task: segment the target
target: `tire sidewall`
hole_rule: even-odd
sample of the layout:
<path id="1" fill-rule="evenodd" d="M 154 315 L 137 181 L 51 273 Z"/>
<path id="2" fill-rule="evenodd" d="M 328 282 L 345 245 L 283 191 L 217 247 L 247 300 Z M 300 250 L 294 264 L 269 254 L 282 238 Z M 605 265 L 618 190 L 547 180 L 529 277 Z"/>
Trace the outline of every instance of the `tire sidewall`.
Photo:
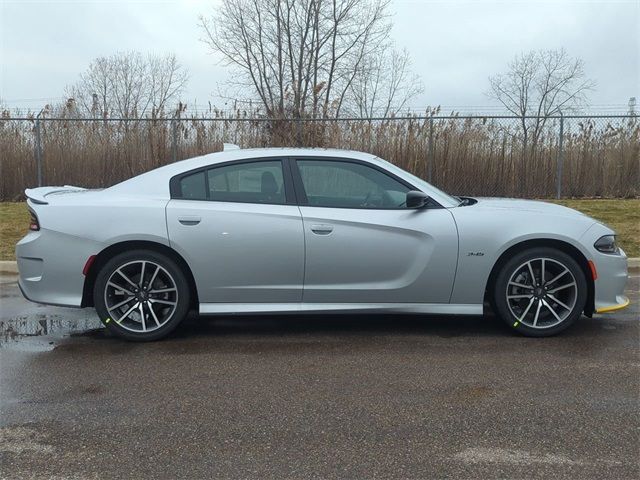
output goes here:
<path id="1" fill-rule="evenodd" d="M 93 294 L 95 309 L 101 321 L 110 332 L 119 337 L 134 341 L 153 341 L 167 336 L 178 326 L 188 313 L 190 304 L 190 291 L 185 274 L 175 261 L 160 253 L 147 250 L 134 250 L 129 252 L 124 252 L 116 255 L 105 263 L 97 274 Z M 106 321 L 111 318 L 104 301 L 104 293 L 107 281 L 116 269 L 129 262 L 144 260 L 154 262 L 163 267 L 174 279 L 178 293 L 178 302 L 175 310 L 169 321 L 156 330 L 146 333 L 140 333 L 132 332 L 120 326 L 114 321 Z"/>
<path id="2" fill-rule="evenodd" d="M 552 336 L 570 327 L 581 315 L 586 305 L 588 288 L 587 281 L 583 270 L 575 259 L 568 254 L 559 250 L 547 247 L 537 247 L 520 252 L 508 260 L 502 267 L 496 279 L 493 298 L 496 314 L 512 329 L 523 335 L 538 337 Z M 516 317 L 511 312 L 505 294 L 509 280 L 516 269 L 529 260 L 542 257 L 553 259 L 563 264 L 574 276 L 577 286 L 577 295 L 575 305 L 569 316 L 559 324 L 545 329 L 537 329 L 518 322 Z"/>

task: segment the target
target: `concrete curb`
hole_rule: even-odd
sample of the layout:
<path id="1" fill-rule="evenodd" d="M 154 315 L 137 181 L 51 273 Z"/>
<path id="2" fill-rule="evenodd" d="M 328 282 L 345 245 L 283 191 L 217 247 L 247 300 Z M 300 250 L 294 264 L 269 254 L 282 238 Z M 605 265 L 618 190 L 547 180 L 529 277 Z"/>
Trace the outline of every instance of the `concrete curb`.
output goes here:
<path id="1" fill-rule="evenodd" d="M 0 274 L 9 275 L 14 275 L 18 273 L 17 264 L 15 261 L 0 261 Z M 636 258 L 628 258 L 628 269 L 640 269 L 640 257 Z"/>
<path id="2" fill-rule="evenodd" d="M 18 272 L 17 265 L 16 261 L 0 261 L 0 274 L 17 274 Z"/>

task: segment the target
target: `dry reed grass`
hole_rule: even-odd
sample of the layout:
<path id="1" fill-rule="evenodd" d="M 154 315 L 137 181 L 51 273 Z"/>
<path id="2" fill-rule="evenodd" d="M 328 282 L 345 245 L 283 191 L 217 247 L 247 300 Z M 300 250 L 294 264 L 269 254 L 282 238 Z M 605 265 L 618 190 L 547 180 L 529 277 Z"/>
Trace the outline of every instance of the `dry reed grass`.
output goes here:
<path id="1" fill-rule="evenodd" d="M 287 146 L 305 146 L 350 149 L 371 152 L 425 178 L 431 169 L 433 184 L 451 193 L 477 195 L 548 198 L 555 195 L 558 147 L 557 120 L 552 121 L 537 145 L 528 149 L 525 155 L 516 120 L 497 120 L 458 118 L 435 119 L 433 129 L 433 160 L 430 166 L 428 150 L 429 120 L 421 119 L 295 122 L 291 121 L 254 121 L 242 118 L 242 113 L 231 119 L 218 114 L 219 118 L 213 121 L 196 118 L 182 119 L 173 130 L 171 120 L 128 121 L 94 121 L 52 120 L 40 122 L 45 185 L 71 184 L 89 187 L 104 187 L 173 161 L 220 150 L 224 141 L 244 147 Z M 640 123 L 637 118 L 615 119 L 585 119 L 565 120 L 563 197 L 635 197 L 640 195 Z M 22 191 L 36 183 L 34 152 L 34 120 L 15 120 L 0 117 L 0 200 L 15 200 L 21 198 Z M 173 134 L 177 137 L 174 155 Z"/>

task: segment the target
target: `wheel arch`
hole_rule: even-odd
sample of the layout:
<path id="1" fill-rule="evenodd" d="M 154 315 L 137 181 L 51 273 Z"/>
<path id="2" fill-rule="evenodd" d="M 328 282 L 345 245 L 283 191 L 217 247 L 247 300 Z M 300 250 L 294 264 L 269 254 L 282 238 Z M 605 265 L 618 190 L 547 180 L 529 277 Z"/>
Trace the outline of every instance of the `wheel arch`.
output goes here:
<path id="1" fill-rule="evenodd" d="M 120 253 L 137 249 L 150 250 L 165 255 L 175 261 L 182 270 L 186 277 L 191 294 L 191 308 L 197 308 L 199 304 L 198 293 L 193 273 L 185 260 L 177 251 L 166 245 L 151 241 L 130 240 L 123 241 L 110 245 L 97 254 L 90 267 L 86 275 L 83 288 L 82 302 L 81 307 L 93 307 L 93 292 L 96 278 L 98 273 L 110 258 Z"/>
<path id="2" fill-rule="evenodd" d="M 545 239 L 530 239 L 519 242 L 509 247 L 502 253 L 493 266 L 485 286 L 484 298 L 485 310 L 487 305 L 491 305 L 493 297 L 493 291 L 496 279 L 503 265 L 507 262 L 510 257 L 527 249 L 539 247 L 548 247 L 557 249 L 571 256 L 579 265 L 584 273 L 587 284 L 587 300 L 584 311 L 585 315 L 591 317 L 595 310 L 594 302 L 595 296 L 595 289 L 594 280 L 589 265 L 588 260 L 580 250 L 569 242 L 557 239 L 543 238 Z"/>

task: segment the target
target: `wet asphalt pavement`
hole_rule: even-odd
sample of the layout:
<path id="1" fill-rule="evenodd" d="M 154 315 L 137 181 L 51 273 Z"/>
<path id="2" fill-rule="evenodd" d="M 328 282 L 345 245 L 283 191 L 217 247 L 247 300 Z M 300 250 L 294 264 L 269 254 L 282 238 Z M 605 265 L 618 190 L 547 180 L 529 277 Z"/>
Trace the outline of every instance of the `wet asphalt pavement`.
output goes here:
<path id="1" fill-rule="evenodd" d="M 376 316 L 192 318 L 169 340 L 148 344 L 127 343 L 94 329 L 92 312 L 40 307 L 23 301 L 10 279 L 2 286 L 1 322 L 4 344 L 0 352 L 0 476 L 7 478 L 412 478 L 640 478 L 640 380 L 638 272 L 627 287 L 633 305 L 619 313 L 583 320 L 557 338 L 531 339 L 514 335 L 494 319 L 469 317 Z M 60 337 L 74 325 L 84 333 Z M 11 340 L 18 333 L 47 334 Z"/>

